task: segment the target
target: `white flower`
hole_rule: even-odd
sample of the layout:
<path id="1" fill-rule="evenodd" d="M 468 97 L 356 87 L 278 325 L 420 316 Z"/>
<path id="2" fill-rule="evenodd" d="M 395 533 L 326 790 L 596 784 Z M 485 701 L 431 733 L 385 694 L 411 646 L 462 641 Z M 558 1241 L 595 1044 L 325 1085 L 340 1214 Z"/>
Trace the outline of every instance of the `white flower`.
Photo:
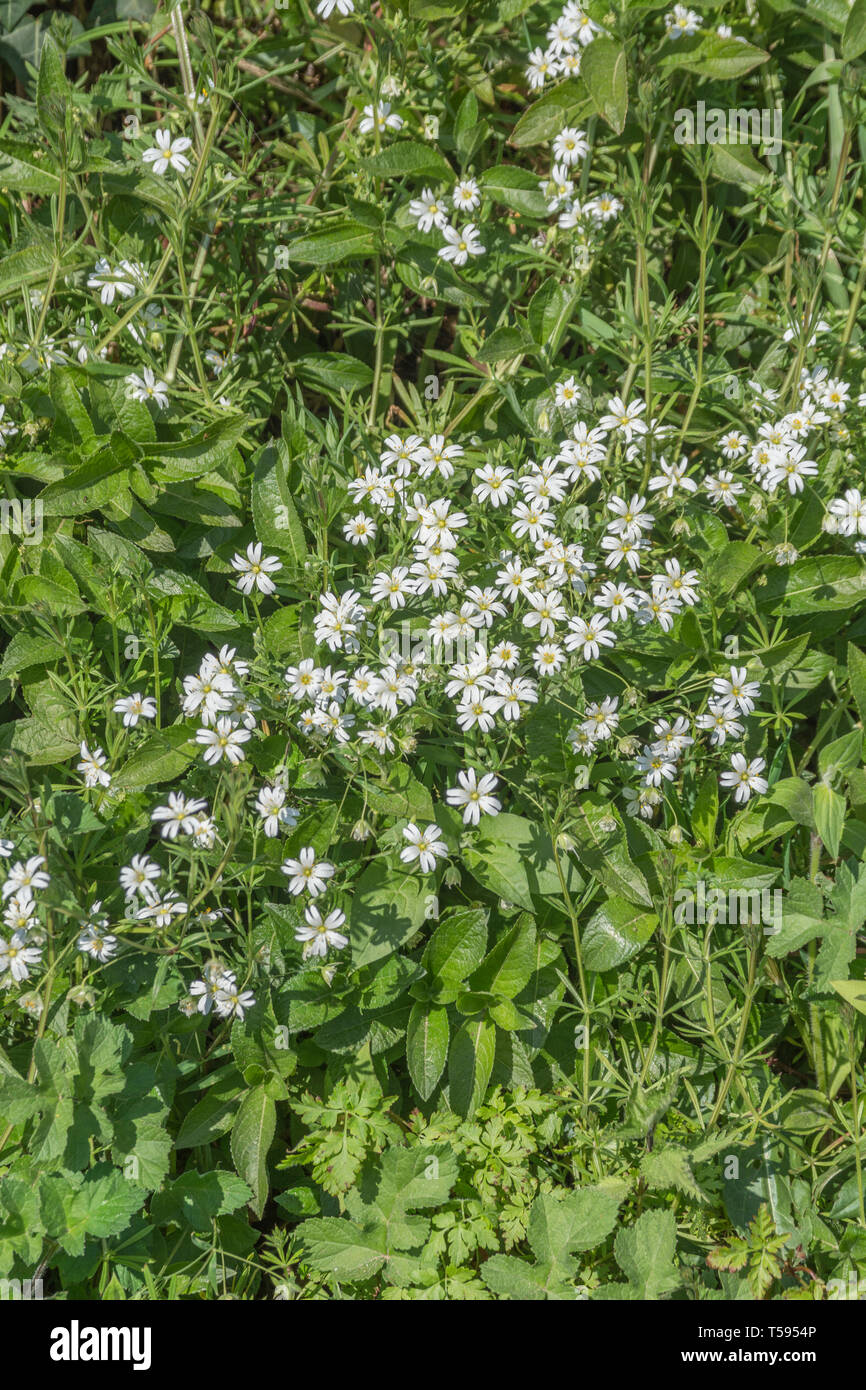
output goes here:
<path id="1" fill-rule="evenodd" d="M 0 976 L 8 970 L 13 981 L 20 982 L 30 977 L 30 967 L 41 963 L 42 947 L 28 945 L 26 933 L 14 932 L 8 941 L 0 936 Z"/>
<path id="2" fill-rule="evenodd" d="M 346 539 L 356 546 L 360 544 L 365 547 L 375 538 L 377 530 L 377 523 L 361 511 L 343 526 L 343 533 Z"/>
<path id="3" fill-rule="evenodd" d="M 727 470 L 721 470 L 717 476 L 707 475 L 703 482 L 711 501 L 715 503 L 722 502 L 729 507 L 734 507 L 736 503 L 736 497 L 744 493 L 744 484 L 734 478 L 733 474 Z"/>
<path id="4" fill-rule="evenodd" d="M 110 959 L 117 949 L 117 939 L 115 935 L 107 934 L 95 925 L 89 923 L 78 937 L 77 947 L 80 952 L 104 963 Z"/>
<path id="5" fill-rule="evenodd" d="M 237 586 L 241 593 L 248 595 L 255 587 L 266 596 L 275 592 L 275 586 L 269 575 L 282 569 L 282 562 L 275 556 L 263 556 L 263 547 L 259 541 L 248 545 L 245 557 L 235 553 L 231 563 L 239 575 Z"/>
<path id="6" fill-rule="evenodd" d="M 152 820 L 161 824 L 161 838 L 176 839 L 179 832 L 189 835 L 195 832 L 197 813 L 206 808 L 207 802 L 201 799 L 191 799 L 187 801 L 182 793 L 168 792 L 168 805 L 155 808 L 151 815 Z"/>
<path id="7" fill-rule="evenodd" d="M 281 866 L 282 872 L 289 877 L 288 887 L 293 896 L 297 896 L 307 890 L 313 899 L 325 891 L 328 881 L 336 872 L 334 865 L 324 860 L 317 860 L 313 847 L 304 847 L 299 852 L 298 859 L 288 859 Z"/>
<path id="8" fill-rule="evenodd" d="M 241 745 L 250 739 L 251 733 L 248 729 L 234 727 L 230 719 L 224 716 L 218 718 L 215 728 L 204 726 L 196 731 L 196 742 L 205 747 L 204 761 L 213 766 L 224 758 L 233 766 L 244 760 L 245 755 Z"/>
<path id="9" fill-rule="evenodd" d="M 168 129 L 157 129 L 155 133 L 155 146 L 146 150 L 142 156 L 144 162 L 152 165 L 154 174 L 163 175 L 169 167 L 183 174 L 189 166 L 189 160 L 184 153 L 193 145 L 189 137 L 173 137 Z"/>
<path id="10" fill-rule="evenodd" d="M 720 697 L 722 702 L 729 706 L 734 706 L 744 714 L 751 714 L 755 707 L 755 701 L 760 693 L 760 684 L 756 681 L 746 681 L 747 669 L 730 667 L 730 677 L 714 677 L 713 682 L 713 690 Z"/>
<path id="11" fill-rule="evenodd" d="M 471 211 L 480 206 L 481 200 L 481 192 L 477 181 L 472 178 L 465 178 L 457 183 L 452 194 L 452 202 L 455 209 Z"/>
<path id="12" fill-rule="evenodd" d="M 348 937 L 339 931 L 346 921 L 344 911 L 335 908 L 324 919 L 316 904 L 310 904 L 304 911 L 306 926 L 298 926 L 295 931 L 295 940 L 304 945 L 303 957 L 324 957 L 330 947 L 341 951 L 348 943 Z"/>
<path id="13" fill-rule="evenodd" d="M 496 816 L 501 809 L 501 802 L 493 795 L 498 785 L 498 779 L 491 773 L 484 774 L 479 779 L 474 769 L 469 769 L 457 773 L 458 787 L 446 790 L 446 800 L 448 804 L 462 809 L 463 820 L 465 824 L 478 825 L 481 814 Z"/>
<path id="14" fill-rule="evenodd" d="M 149 901 L 135 913 L 136 920 L 153 920 L 156 927 L 162 929 L 170 927 L 173 916 L 185 915 L 188 910 L 188 905 L 180 899 L 176 891 L 170 890 L 162 900 Z"/>
<path id="15" fill-rule="evenodd" d="M 424 874 L 435 870 L 437 858 L 447 857 L 447 846 L 441 838 L 438 827 L 434 824 L 429 824 L 423 832 L 415 823 L 410 822 L 403 831 L 403 837 L 409 842 L 400 852 L 401 861 L 408 864 L 417 863 Z"/>
<path id="16" fill-rule="evenodd" d="M 83 740 L 80 747 L 81 760 L 77 765 L 77 771 L 84 773 L 85 784 L 89 789 L 98 786 L 108 786 L 111 781 L 111 774 L 105 770 L 107 758 L 100 746 L 91 751 Z"/>
<path id="17" fill-rule="evenodd" d="M 747 802 L 752 793 L 763 794 L 768 790 L 768 781 L 760 775 L 765 767 L 765 760 L 759 757 L 748 762 L 743 754 L 737 753 L 732 756 L 730 771 L 723 772 L 720 776 L 720 784 L 727 788 L 735 788 L 734 796 L 736 802 Z"/>
<path id="18" fill-rule="evenodd" d="M 39 867 L 46 862 L 43 856 L 32 856 L 25 862 L 18 861 L 10 867 L 8 875 L 2 889 L 2 896 L 4 900 L 13 894 L 19 893 L 23 888 L 32 892 L 47 887 L 50 882 L 50 875 Z"/>
<path id="19" fill-rule="evenodd" d="M 711 743 L 716 746 L 722 746 L 728 736 L 735 738 L 741 737 L 745 728 L 736 718 L 736 706 L 725 701 L 709 700 L 708 712 L 697 715 L 696 723 L 700 728 L 711 731 Z"/>
<path id="20" fill-rule="evenodd" d="M 344 17 L 350 15 L 354 10 L 354 5 L 353 0 L 318 0 L 316 7 L 316 12 L 319 17 L 327 20 L 336 8 L 339 15 Z"/>
<path id="21" fill-rule="evenodd" d="M 115 271 L 106 258 L 99 258 L 86 284 L 89 289 L 99 289 L 101 302 L 105 305 L 112 305 L 116 295 L 126 298 L 132 297 L 142 280 L 141 266 L 123 260 Z"/>
<path id="22" fill-rule="evenodd" d="M 168 386 L 164 381 L 157 380 L 151 368 L 145 368 L 142 376 L 132 373 L 125 378 L 125 382 L 129 396 L 133 399 L 142 402 L 153 400 L 160 409 L 166 409 L 169 403 Z"/>
<path id="23" fill-rule="evenodd" d="M 479 256 L 484 254 L 486 248 L 480 241 L 477 229 L 473 223 L 469 223 L 461 230 L 449 225 L 445 226 L 442 231 L 446 244 L 439 252 L 439 256 L 446 261 L 452 262 L 457 266 L 463 266 L 470 256 Z"/>
<path id="24" fill-rule="evenodd" d="M 253 1007 L 255 1003 L 255 997 L 251 991 L 238 992 L 236 977 L 233 972 L 226 972 L 218 979 L 217 988 L 213 997 L 214 1006 L 218 1015 L 222 1018 L 235 1017 L 242 1021 L 245 1015 L 245 1011 Z"/>
<path id="25" fill-rule="evenodd" d="M 235 685 L 230 675 L 218 670 L 212 670 L 203 663 L 200 674 L 185 676 L 183 682 L 184 696 L 181 705 L 184 714 L 190 716 L 198 712 L 204 724 L 213 723 L 219 715 L 229 711 L 233 705 L 230 697 L 235 693 Z"/>
<path id="26" fill-rule="evenodd" d="M 147 901 L 154 902 L 158 900 L 158 892 L 154 886 L 155 881 L 161 876 L 161 868 L 146 855 L 134 855 L 129 866 L 120 869 L 119 880 L 128 900 L 133 899 L 136 893 L 140 893 Z"/>
<path id="27" fill-rule="evenodd" d="M 531 90 L 537 90 L 543 86 L 548 76 L 555 75 L 556 64 L 554 55 L 537 47 L 528 54 L 529 60 L 526 73 L 528 84 Z"/>
<path id="28" fill-rule="evenodd" d="M 123 713 L 123 724 L 127 727 L 136 727 L 139 718 L 152 719 L 156 717 L 157 709 L 155 700 L 151 697 L 145 697 L 137 692 L 127 697 L 120 697 L 113 706 L 114 712 Z"/>
<path id="29" fill-rule="evenodd" d="M 441 229 L 448 223 L 448 213 L 445 204 L 436 197 L 431 188 L 425 187 L 422 191 L 420 198 L 411 200 L 409 204 L 409 214 L 414 219 L 419 231 L 426 233 L 430 232 L 434 226 Z"/>
<path id="30" fill-rule="evenodd" d="M 479 480 L 473 487 L 473 494 L 481 502 L 490 502 L 494 508 L 510 500 L 517 488 L 517 483 L 510 468 L 502 465 L 497 466 L 489 463 L 475 470 L 475 478 Z"/>
<path id="31" fill-rule="evenodd" d="M 613 397 L 608 402 L 608 413 L 599 420 L 599 428 L 607 432 L 620 432 L 624 435 L 626 442 L 630 442 L 634 433 L 643 434 L 647 433 L 647 424 L 640 417 L 647 407 L 644 401 L 636 400 L 627 405 L 618 397 Z"/>
<path id="32" fill-rule="evenodd" d="M 395 113 L 391 113 L 390 103 L 379 101 L 375 108 L 371 103 L 363 108 L 363 116 L 358 128 L 361 134 L 369 133 L 377 128 L 381 133 L 388 129 L 397 131 L 401 129 L 403 124 L 403 118 Z"/>
<path id="33" fill-rule="evenodd" d="M 846 536 L 857 535 L 866 535 L 866 500 L 861 495 L 860 490 L 852 488 L 845 491 L 844 498 L 837 498 L 830 502 L 828 511 L 837 520 L 839 533 Z"/>
<path id="34" fill-rule="evenodd" d="M 587 705 L 585 719 L 580 727 L 591 736 L 593 740 L 604 740 L 612 736 L 619 722 L 618 703 L 618 697 L 605 697 L 600 703 L 594 702 Z"/>
<path id="35" fill-rule="evenodd" d="M 263 829 L 266 836 L 272 838 L 277 836 L 281 825 L 292 830 L 298 822 L 298 814 L 294 809 L 285 806 L 286 792 L 284 787 L 277 785 L 266 785 L 260 789 L 256 799 L 255 810 L 264 823 Z"/>
<path id="36" fill-rule="evenodd" d="M 5 406 L 0 405 L 0 446 L 5 445 L 7 439 L 14 437 L 18 433 L 18 429 L 11 420 L 4 420 L 5 412 Z"/>
<path id="37" fill-rule="evenodd" d="M 556 161 L 568 166 L 575 164 L 588 153 L 589 145 L 584 131 L 576 128 L 565 127 L 555 138 L 553 144 L 553 153 Z"/>

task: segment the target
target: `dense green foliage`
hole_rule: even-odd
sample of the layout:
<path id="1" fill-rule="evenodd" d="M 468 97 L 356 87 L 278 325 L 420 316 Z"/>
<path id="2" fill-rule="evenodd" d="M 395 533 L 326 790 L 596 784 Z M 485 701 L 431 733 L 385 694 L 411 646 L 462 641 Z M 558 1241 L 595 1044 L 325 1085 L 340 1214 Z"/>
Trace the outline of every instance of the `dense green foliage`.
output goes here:
<path id="1" fill-rule="evenodd" d="M 3 121 L 0 131 L 0 474 L 0 768 L 3 893 L 0 959 L 0 1279 L 43 1279 L 48 1294 L 78 1298 L 824 1299 L 866 1272 L 863 1160 L 866 1020 L 866 569 L 864 287 L 866 283 L 866 5 L 863 0 L 694 0 L 694 12 L 651 0 L 588 1 L 543 73 L 559 5 L 518 0 L 384 0 L 184 5 L 102 0 L 82 19 L 15 0 L 0 6 Z M 713 111 L 770 118 L 751 144 L 706 135 Z"/>

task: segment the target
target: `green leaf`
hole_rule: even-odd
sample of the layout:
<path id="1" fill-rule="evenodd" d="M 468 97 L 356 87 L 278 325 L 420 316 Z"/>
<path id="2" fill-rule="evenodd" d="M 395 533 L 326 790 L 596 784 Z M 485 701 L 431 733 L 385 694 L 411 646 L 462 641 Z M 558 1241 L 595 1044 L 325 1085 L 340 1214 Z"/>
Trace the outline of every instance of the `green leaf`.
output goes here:
<path id="1" fill-rule="evenodd" d="M 840 777 L 862 765 L 862 759 L 864 734 L 862 730 L 854 729 L 823 747 L 820 751 L 818 761 L 819 776 L 830 785 L 836 783 Z"/>
<path id="2" fill-rule="evenodd" d="M 832 858 L 838 858 L 841 838 L 844 828 L 846 804 L 845 798 L 822 782 L 814 786 L 812 794 L 812 802 L 817 832 Z"/>
<path id="3" fill-rule="evenodd" d="M 374 247 L 370 229 L 357 221 L 346 220 L 333 223 L 319 231 L 292 241 L 287 248 L 290 261 L 319 266 L 329 266 L 344 260 L 372 255 Z"/>
<path id="4" fill-rule="evenodd" d="M 3 655 L 3 659 L 0 665 L 0 678 L 15 676 L 33 666 L 43 667 L 54 663 L 62 654 L 62 649 L 54 638 L 25 632 L 17 632 L 12 637 Z"/>
<path id="5" fill-rule="evenodd" d="M 318 353 L 308 353 L 293 364 L 296 376 L 314 387 L 322 387 L 338 393 L 342 391 L 349 393 L 364 389 L 372 383 L 374 372 L 367 364 L 343 353 L 322 352 Z"/>
<path id="6" fill-rule="evenodd" d="M 249 1186 L 233 1173 L 222 1171 L 199 1172 L 189 1170 L 166 1184 L 151 1200 L 151 1219 L 158 1225 L 169 1222 L 198 1231 L 210 1231 L 213 1221 L 219 1216 L 233 1212 L 252 1200 L 253 1195 Z"/>
<path id="7" fill-rule="evenodd" d="M 425 951 L 423 964 L 435 981 L 461 983 L 483 959 L 487 938 L 487 911 L 480 908 L 459 908 L 450 911 L 442 917 Z"/>
<path id="8" fill-rule="evenodd" d="M 453 182 L 455 175 L 449 163 L 434 145 L 415 141 L 401 141 L 389 145 L 378 153 L 358 161 L 362 168 L 374 176 L 394 176 L 413 174 Z"/>
<path id="9" fill-rule="evenodd" d="M 544 217 L 547 213 L 547 201 L 540 189 L 538 176 L 527 169 L 509 165 L 499 165 L 484 171 L 479 180 L 479 184 L 483 191 L 495 201 L 531 217 Z"/>
<path id="10" fill-rule="evenodd" d="M 764 558 L 760 549 L 741 541 L 732 541 L 725 545 L 721 550 L 710 555 L 704 568 L 704 581 L 709 592 L 721 599 L 730 598 L 760 564 Z"/>
<path id="11" fill-rule="evenodd" d="M 447 1008 L 417 1002 L 412 1008 L 406 1033 L 406 1053 L 409 1072 L 413 1085 L 423 1101 L 427 1101 L 435 1089 L 443 1072 L 447 1058 L 450 1033 Z"/>
<path id="12" fill-rule="evenodd" d="M 36 109 L 43 132 L 49 139 L 65 133 L 69 87 L 65 76 L 64 63 L 57 44 L 51 33 L 47 33 L 44 38 L 40 53 L 36 92 Z"/>
<path id="13" fill-rule="evenodd" d="M 858 980 L 831 980 L 830 983 L 836 992 L 860 1013 L 866 1015 L 866 981 Z"/>
<path id="14" fill-rule="evenodd" d="M 708 1198 L 697 1182 L 692 1171 L 689 1152 L 673 1145 L 653 1150 L 644 1155 L 640 1165 L 641 1173 L 649 1188 L 658 1191 L 679 1191 L 697 1202 L 706 1202 Z"/>
<path id="15" fill-rule="evenodd" d="M 114 777 L 114 786 L 123 790 L 140 790 L 161 783 L 174 780 L 188 770 L 195 761 L 200 751 L 199 747 L 191 737 L 189 728 L 186 724 L 173 726 L 166 730 L 153 732 L 145 741 L 126 761 Z"/>
<path id="16" fill-rule="evenodd" d="M 261 1216 L 268 1196 L 267 1153 L 274 1136 L 276 1124 L 276 1106 L 263 1084 L 252 1088 L 243 1099 L 232 1128 L 231 1139 L 232 1158 L 238 1173 L 252 1191 L 250 1206 L 257 1218 Z"/>
<path id="17" fill-rule="evenodd" d="M 577 844 L 576 855 L 579 863 L 616 895 L 649 908 L 653 906 L 650 890 L 643 874 L 629 857 L 625 833 L 620 815 L 611 802 L 596 793 L 589 793 L 581 798 L 576 820 L 569 830 Z"/>
<path id="18" fill-rule="evenodd" d="M 502 936 L 468 981 L 470 991 L 483 992 L 512 999 L 521 992 L 531 977 L 536 967 L 536 933 L 534 920 L 526 914 L 522 914 L 514 926 Z"/>
<path id="19" fill-rule="evenodd" d="M 580 78 L 568 78 L 535 101 L 521 116 L 511 134 L 510 143 L 520 149 L 551 140 L 565 125 L 573 125 L 592 111 L 593 102 Z"/>
<path id="20" fill-rule="evenodd" d="M 766 585 L 754 591 L 759 607 L 788 616 L 800 616 L 816 613 L 841 611 L 862 603 L 866 597 L 866 566 L 853 556 L 837 556 L 830 555 L 798 560 L 793 566 L 777 567 L 768 572 Z"/>
<path id="21" fill-rule="evenodd" d="M 483 1018 L 469 1019 L 457 1031 L 452 1042 L 448 1064 L 449 1096 L 452 1107 L 463 1117 L 471 1116 L 483 1099 L 486 1092 L 493 1066 L 496 1048 L 496 1029 L 494 1024 Z"/>
<path id="22" fill-rule="evenodd" d="M 855 0 L 848 16 L 843 35 L 841 49 L 843 58 L 847 61 L 851 61 L 859 57 L 866 49 L 866 0 Z"/>
<path id="23" fill-rule="evenodd" d="M 145 1194 L 141 1187 L 127 1179 L 116 1168 L 107 1172 L 104 1164 L 91 1169 L 87 1174 L 55 1175 L 43 1177 L 40 1183 L 40 1196 L 43 1220 L 47 1231 L 69 1255 L 83 1254 L 86 1236 L 104 1239 L 121 1234 L 142 1206 Z"/>
<path id="24" fill-rule="evenodd" d="M 583 51 L 581 61 L 581 76 L 598 112 L 617 134 L 621 133 L 625 125 L 628 108 L 628 83 L 626 55 L 622 46 L 611 39 L 600 35 Z"/>
<path id="25" fill-rule="evenodd" d="M 597 909 L 584 928 L 581 941 L 584 963 L 587 969 L 597 971 L 614 969 L 637 954 L 651 937 L 660 921 L 655 913 L 648 913 L 621 897 L 611 897 Z"/>
<path id="26" fill-rule="evenodd" d="M 568 1193 L 564 1198 L 552 1193 L 539 1195 L 532 1204 L 526 1237 L 538 1259 L 564 1264 L 573 1251 L 596 1250 L 615 1227 L 621 1198 L 613 1192 L 596 1187 L 587 1187 Z"/>
<path id="27" fill-rule="evenodd" d="M 426 882 L 419 875 L 406 872 L 402 865 L 393 865 L 384 860 L 376 860 L 366 868 L 356 883 L 351 905 L 350 933 L 355 966 L 366 965 L 391 953 L 416 933 L 426 919 L 434 896 Z"/>
<path id="28" fill-rule="evenodd" d="M 768 181 L 771 176 L 769 171 L 755 156 L 747 146 L 728 144 L 714 144 L 709 147 L 710 169 L 712 176 L 723 182 L 730 183 L 746 189 L 750 189 Z"/>
<path id="29" fill-rule="evenodd" d="M 679 68 L 705 77 L 729 80 L 743 75 L 769 60 L 770 54 L 746 42 L 705 32 L 694 36 L 681 38 L 670 44 L 658 62 L 659 69 L 664 72 Z"/>
<path id="30" fill-rule="evenodd" d="M 290 558 L 295 571 L 302 568 L 308 552 L 306 537 L 288 482 L 288 456 L 284 443 L 281 439 L 276 445 L 266 445 L 256 455 L 251 497 L 253 517 L 258 538 L 267 549 L 273 549 Z"/>
<path id="31" fill-rule="evenodd" d="M 234 415 L 221 418 L 181 442 L 169 444 L 161 442 L 148 450 L 149 457 L 159 465 L 158 481 L 171 482 L 188 480 L 216 470 L 234 456 L 236 445 L 247 434 L 248 422 L 244 416 Z"/>
<path id="32" fill-rule="evenodd" d="M 522 326 L 507 325 L 496 329 L 486 338 L 476 354 L 478 360 L 487 363 L 494 363 L 518 357 L 534 349 L 534 342 Z"/>
<path id="33" fill-rule="evenodd" d="M 562 887 L 553 853 L 550 837 L 539 824 L 504 811 L 486 825 L 483 821 L 477 840 L 465 851 L 464 861 L 468 869 L 480 883 L 507 901 L 530 910 L 534 909 L 533 895 L 562 897 Z M 582 881 L 571 856 L 560 851 L 560 865 L 569 893 L 579 892 Z"/>
<path id="34" fill-rule="evenodd" d="M 644 1212 L 632 1227 L 621 1230 L 616 1237 L 614 1251 L 617 1262 L 640 1298 L 650 1300 L 657 1299 L 679 1287 L 681 1280 L 674 1263 L 676 1248 L 676 1221 L 672 1211 L 654 1210 Z"/>
<path id="35" fill-rule="evenodd" d="M 380 1229 L 365 1230 L 352 1221 L 335 1217 L 327 1218 L 314 1218 L 304 1221 L 299 1228 L 305 1248 L 307 1261 L 313 1269 L 327 1273 L 339 1280 L 353 1281 L 367 1279 L 386 1262 L 385 1232 Z"/>
<path id="36" fill-rule="evenodd" d="M 849 642 L 847 649 L 848 682 L 862 725 L 866 730 L 866 655 Z"/>
<path id="37" fill-rule="evenodd" d="M 21 142 L 7 138 L 0 141 L 0 187 L 13 191 L 22 191 L 38 196 L 46 196 L 59 192 L 60 176 L 54 167 L 54 161 L 41 146 L 34 148 L 31 143 Z"/>

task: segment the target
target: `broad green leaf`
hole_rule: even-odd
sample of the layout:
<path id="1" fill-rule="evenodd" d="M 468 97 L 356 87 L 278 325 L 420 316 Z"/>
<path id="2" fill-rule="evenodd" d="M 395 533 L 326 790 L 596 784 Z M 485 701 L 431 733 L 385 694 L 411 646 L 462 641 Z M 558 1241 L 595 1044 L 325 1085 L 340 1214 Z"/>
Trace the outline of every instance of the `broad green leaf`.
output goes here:
<path id="1" fill-rule="evenodd" d="M 248 1184 L 233 1173 L 225 1171 L 198 1172 L 190 1169 L 167 1183 L 151 1200 L 151 1219 L 158 1225 L 169 1222 L 198 1231 L 210 1231 L 215 1218 L 234 1211 L 251 1201 L 253 1195 Z"/>
<path id="2" fill-rule="evenodd" d="M 464 855 L 464 862 L 477 881 L 509 902 L 530 910 L 534 909 L 533 895 L 562 897 L 562 885 L 554 857 L 550 836 L 539 824 L 504 811 L 488 823 L 482 822 L 477 838 Z M 570 894 L 579 893 L 582 880 L 572 856 L 559 850 L 560 868 Z"/>
<path id="3" fill-rule="evenodd" d="M 126 1228 L 134 1215 L 141 1209 L 145 1194 L 141 1187 L 125 1178 L 120 1171 L 101 1163 L 87 1173 L 66 1176 L 54 1175 L 42 1177 L 40 1184 L 42 1216 L 47 1231 L 69 1255 L 83 1255 L 86 1236 L 104 1239 L 120 1235 Z"/>
<path id="4" fill-rule="evenodd" d="M 416 933 L 426 920 L 434 899 L 430 884 L 420 875 L 407 872 L 401 864 L 396 865 L 378 859 L 370 864 L 356 882 L 351 904 L 350 931 L 354 965 L 366 965 L 391 953 Z"/>
<path id="5" fill-rule="evenodd" d="M 374 248 L 372 235 L 369 228 L 356 221 L 347 220 L 333 223 L 307 236 L 296 239 L 289 243 L 288 252 L 291 261 L 317 266 L 330 266 L 344 260 L 372 255 Z"/>
<path id="6" fill-rule="evenodd" d="M 841 838 L 844 826 L 846 803 L 845 798 L 823 783 L 817 783 L 813 789 L 812 798 L 816 830 L 832 858 L 838 858 Z"/>
<path id="7" fill-rule="evenodd" d="M 434 145 L 410 140 L 397 142 L 389 145 L 378 153 L 358 161 L 367 172 L 376 176 L 398 176 L 406 174 L 413 174 L 437 180 L 454 181 L 455 175 L 449 163 Z"/>
<path id="8" fill-rule="evenodd" d="M 469 989 L 512 999 L 521 991 L 528 982 L 536 966 L 536 934 L 534 920 L 526 914 L 521 914 L 514 926 L 502 936 L 468 981 Z"/>
<path id="9" fill-rule="evenodd" d="M 626 54 L 621 45 L 604 36 L 598 36 L 583 52 L 581 62 L 581 76 L 598 112 L 617 134 L 621 133 L 625 125 L 628 108 L 628 83 Z"/>
<path id="10" fill-rule="evenodd" d="M 123 790 L 136 790 L 175 780 L 192 766 L 200 754 L 200 746 L 196 744 L 187 725 L 176 725 L 166 730 L 153 732 L 146 740 L 125 762 L 114 777 L 114 785 Z"/>
<path id="11" fill-rule="evenodd" d="M 447 982 L 462 982 L 483 959 L 487 941 L 487 925 L 488 913 L 484 908 L 456 908 L 442 917 L 428 944 L 423 959 L 423 964 L 433 978 Z"/>
<path id="12" fill-rule="evenodd" d="M 574 125 L 593 110 L 593 102 L 580 78 L 568 78 L 537 99 L 523 113 L 511 133 L 510 143 L 519 148 L 540 144 L 552 139 L 565 126 Z"/>
<path id="13" fill-rule="evenodd" d="M 495 201 L 530 217 L 545 217 L 547 213 L 547 201 L 539 186 L 538 176 L 525 168 L 512 165 L 499 165 L 484 171 L 479 180 L 479 184 L 483 191 Z"/>
<path id="14" fill-rule="evenodd" d="M 652 1300 L 660 1298 L 679 1287 L 681 1278 L 674 1264 L 676 1249 L 676 1221 L 672 1211 L 652 1210 L 643 1213 L 633 1226 L 621 1230 L 616 1237 L 614 1251 L 617 1262 L 642 1299 Z"/>
<path id="15" fill-rule="evenodd" d="M 866 655 L 858 648 L 849 642 L 847 650 L 848 681 L 862 725 L 866 729 Z"/>
<path id="16" fill-rule="evenodd" d="M 287 450 L 280 440 L 276 445 L 266 445 L 255 455 L 255 468 L 252 489 L 252 512 L 258 538 L 266 549 L 276 550 L 290 558 L 295 571 L 302 567 L 307 554 L 306 536 L 288 483 Z"/>
<path id="17" fill-rule="evenodd" d="M 849 13 L 842 38 L 842 56 L 847 61 L 851 61 L 859 57 L 866 49 L 866 0 L 855 0 Z"/>
<path id="18" fill-rule="evenodd" d="M 657 915 L 643 910 L 621 897 L 610 897 L 598 908 L 583 929 L 581 943 L 584 962 L 587 969 L 597 971 L 614 969 L 637 954 L 651 937 L 659 922 Z"/>
<path id="19" fill-rule="evenodd" d="M 232 1158 L 238 1173 L 251 1190 L 250 1206 L 256 1216 L 260 1218 L 268 1197 L 267 1154 L 274 1136 L 276 1123 L 276 1105 L 263 1085 L 257 1085 L 250 1090 L 242 1101 L 232 1128 L 231 1139 Z"/>
<path id="20" fill-rule="evenodd" d="M 419 1002 L 412 1007 L 406 1035 L 406 1053 L 409 1072 L 414 1087 L 424 1102 L 429 1099 L 436 1087 L 444 1070 L 447 1058 L 450 1033 L 447 1008 Z"/>
<path id="21" fill-rule="evenodd" d="M 451 1104 L 456 1111 L 465 1117 L 471 1116 L 484 1098 L 492 1071 L 496 1047 L 496 1029 L 494 1024 L 483 1018 L 467 1020 L 457 1031 L 452 1042 L 448 1063 L 449 1096 Z"/>

